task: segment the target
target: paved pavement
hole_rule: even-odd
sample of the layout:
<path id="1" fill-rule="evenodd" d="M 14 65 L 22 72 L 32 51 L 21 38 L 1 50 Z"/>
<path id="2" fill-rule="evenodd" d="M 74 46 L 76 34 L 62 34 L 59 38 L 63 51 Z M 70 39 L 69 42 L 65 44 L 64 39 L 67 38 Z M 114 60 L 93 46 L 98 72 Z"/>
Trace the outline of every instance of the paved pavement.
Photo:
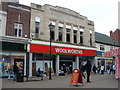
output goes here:
<path id="1" fill-rule="evenodd" d="M 77 87 L 73 86 L 70 86 L 71 76 L 72 75 L 60 76 L 52 76 L 53 79 L 51 80 L 50 81 L 46 75 L 45 79 L 43 81 L 39 80 L 41 81 L 36 81 L 22 82 L 18 82 L 14 81 L 11 79 L 12 80 L 7 80 L 7 78 L 3 78 L 2 81 L 2 88 L 118 88 L 118 80 L 115 79 L 115 75 L 110 75 L 106 73 L 103 75 L 98 74 L 96 75 L 92 73 L 91 75 L 91 79 L 92 83 L 87 83 L 85 78 L 83 81 L 83 86 L 81 85 Z"/>

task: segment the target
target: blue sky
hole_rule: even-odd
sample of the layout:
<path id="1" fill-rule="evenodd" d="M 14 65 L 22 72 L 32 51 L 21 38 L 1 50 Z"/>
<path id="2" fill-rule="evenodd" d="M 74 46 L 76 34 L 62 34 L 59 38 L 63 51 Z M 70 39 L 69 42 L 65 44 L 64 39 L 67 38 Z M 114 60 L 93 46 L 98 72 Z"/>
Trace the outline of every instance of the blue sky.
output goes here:
<path id="1" fill-rule="evenodd" d="M 63 7 L 68 8 L 77 12 L 84 16 L 86 16 L 89 20 L 94 21 L 95 26 L 95 30 L 96 32 L 100 32 L 100 33 L 109 35 L 110 30 L 115 31 L 118 27 L 118 4 L 119 0 L 19 0 L 20 4 L 22 4 L 30 6 L 31 1 L 33 3 L 34 3 L 42 5 L 47 4 L 49 4 L 55 6 L 59 6 Z"/>

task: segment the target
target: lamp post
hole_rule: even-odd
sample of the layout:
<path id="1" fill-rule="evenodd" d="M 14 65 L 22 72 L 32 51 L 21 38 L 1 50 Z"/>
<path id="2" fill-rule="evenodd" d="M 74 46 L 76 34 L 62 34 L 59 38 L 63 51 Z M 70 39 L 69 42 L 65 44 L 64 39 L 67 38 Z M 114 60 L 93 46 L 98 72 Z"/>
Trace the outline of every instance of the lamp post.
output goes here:
<path id="1" fill-rule="evenodd" d="M 52 79 L 51 74 L 51 61 L 52 57 L 51 54 L 52 56 L 52 52 L 51 49 L 52 51 L 51 44 L 51 33 L 52 27 L 52 23 L 49 24 L 50 34 L 50 67 L 49 76 L 49 80 L 51 80 Z"/>

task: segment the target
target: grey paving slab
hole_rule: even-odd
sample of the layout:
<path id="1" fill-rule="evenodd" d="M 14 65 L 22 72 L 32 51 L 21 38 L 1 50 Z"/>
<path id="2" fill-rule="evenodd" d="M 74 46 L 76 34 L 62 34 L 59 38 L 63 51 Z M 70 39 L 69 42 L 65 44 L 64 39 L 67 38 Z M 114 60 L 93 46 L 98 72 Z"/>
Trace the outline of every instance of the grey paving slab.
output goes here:
<path id="1" fill-rule="evenodd" d="M 77 87 L 73 86 L 70 86 L 71 76 L 73 75 L 59 76 L 52 76 L 53 79 L 52 80 L 48 80 L 50 79 L 46 76 L 44 80 L 42 81 L 38 81 L 22 82 L 16 82 L 11 79 L 12 80 L 7 80 L 7 78 L 3 78 L 2 81 L 2 88 L 118 88 L 118 80 L 115 79 L 115 75 L 111 75 L 106 73 L 103 75 L 98 74 L 96 75 L 92 73 L 91 75 L 91 79 L 92 83 L 87 83 L 85 78 L 84 80 L 83 78 L 83 86 L 81 86 L 81 85 Z"/>

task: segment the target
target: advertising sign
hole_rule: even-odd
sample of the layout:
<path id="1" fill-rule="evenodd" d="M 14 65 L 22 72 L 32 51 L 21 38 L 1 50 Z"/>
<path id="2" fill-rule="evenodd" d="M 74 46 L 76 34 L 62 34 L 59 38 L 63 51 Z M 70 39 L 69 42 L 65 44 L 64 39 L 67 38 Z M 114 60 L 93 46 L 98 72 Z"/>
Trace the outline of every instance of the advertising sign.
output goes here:
<path id="1" fill-rule="evenodd" d="M 74 69 L 72 73 L 72 77 L 71 80 L 70 85 L 76 85 L 77 87 L 78 83 L 82 83 L 83 86 L 83 83 L 81 73 L 79 69 Z"/>
<path id="2" fill-rule="evenodd" d="M 52 46 L 52 54 L 58 54 L 71 55 L 78 55 L 91 56 L 96 56 L 96 51 L 94 50 L 82 49 L 72 48 L 64 47 Z M 30 52 L 34 52 L 43 53 L 50 53 L 50 46 L 44 45 L 30 44 Z"/>

